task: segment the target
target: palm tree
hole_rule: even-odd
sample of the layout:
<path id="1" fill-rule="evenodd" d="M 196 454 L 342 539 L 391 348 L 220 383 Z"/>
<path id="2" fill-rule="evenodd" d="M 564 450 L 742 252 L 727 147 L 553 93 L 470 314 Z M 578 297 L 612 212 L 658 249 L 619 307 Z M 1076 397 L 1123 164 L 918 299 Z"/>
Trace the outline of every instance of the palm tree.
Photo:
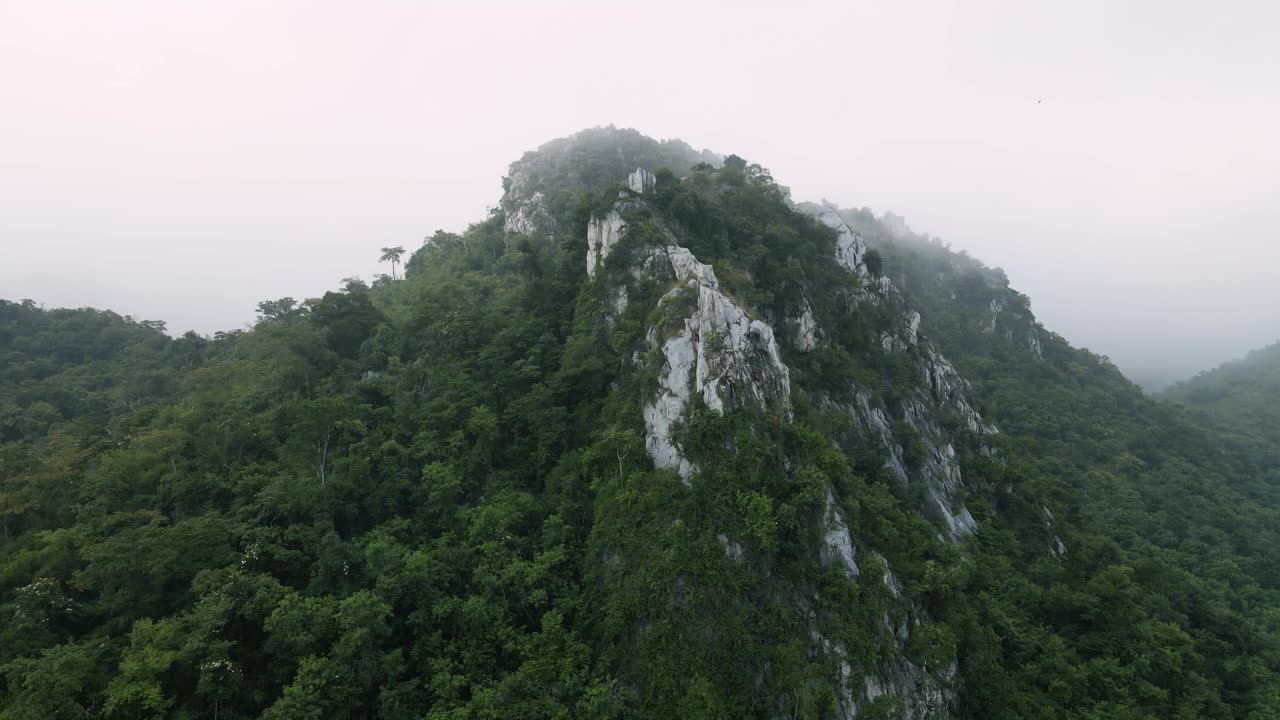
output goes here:
<path id="1" fill-rule="evenodd" d="M 390 261 L 392 264 L 392 274 L 393 280 L 397 279 L 396 274 L 396 266 L 400 261 L 400 257 L 404 254 L 405 250 L 403 246 L 397 246 L 393 247 L 381 247 L 382 255 L 379 262 L 385 262 Z"/>

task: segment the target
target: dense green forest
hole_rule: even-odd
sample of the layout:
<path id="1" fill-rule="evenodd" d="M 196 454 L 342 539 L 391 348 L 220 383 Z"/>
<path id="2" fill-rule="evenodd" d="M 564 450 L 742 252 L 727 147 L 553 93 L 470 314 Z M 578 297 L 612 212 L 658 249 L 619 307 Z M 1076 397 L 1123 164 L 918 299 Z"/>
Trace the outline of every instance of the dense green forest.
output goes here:
<path id="1" fill-rule="evenodd" d="M 1049 685 L 1071 687 L 1064 678 L 1093 675 L 1072 704 L 1079 708 L 1095 700 L 1097 687 L 1123 688 L 1130 699 L 1103 701 L 1111 717 L 1272 717 L 1280 703 L 1274 676 L 1277 658 L 1277 504 L 1280 500 L 1280 466 L 1275 445 L 1260 444 L 1217 429 L 1180 407 L 1148 398 L 1106 359 L 1075 348 L 1034 321 L 1029 299 L 1010 288 L 1004 274 L 909 230 L 893 215 L 878 221 L 865 210 L 845 214 L 883 256 L 886 269 L 918 300 L 925 329 L 972 382 L 994 420 L 1008 436 L 1009 472 L 1019 488 L 995 504 L 1043 502 L 1052 507 L 1070 549 L 1063 564 L 1042 563 L 1029 578 L 1005 578 L 1018 601 L 998 611 L 1039 624 L 1047 619 L 1063 642 L 1043 640 L 1024 649 L 1029 664 L 1074 668 Z M 1121 708 L 1131 703 L 1149 708 L 1144 714 Z M 1018 513 L 1000 514 L 1015 523 Z"/>
<path id="2" fill-rule="evenodd" d="M 1229 430 L 1180 405 L 1146 397 L 1109 362 L 1042 328 L 1000 272 L 862 209 L 838 213 L 869 247 L 856 273 L 834 261 L 848 237 L 793 202 L 763 167 L 608 128 L 554 142 L 513 164 L 502 205 L 461 234 L 438 232 L 408 257 L 403 277 L 348 282 L 316 299 L 264 299 L 252 330 L 169 338 L 162 325 L 92 310 L 44 310 L 29 302 L 0 302 L 0 719 L 87 718 L 847 718 L 1280 719 L 1280 468 L 1272 439 Z M 671 432 L 691 472 L 657 464 L 647 413 L 672 368 L 665 351 L 709 301 L 750 327 L 746 368 L 723 402 L 698 395 Z M 965 470 L 950 510 L 972 512 L 973 530 L 952 533 L 928 506 L 923 473 L 946 437 Z M 941 354 L 953 363 L 988 430 L 966 431 L 964 417 L 929 404 L 918 358 Z M 588 274 L 589 237 L 608 212 L 626 223 L 615 249 Z M 648 272 L 661 251 L 686 250 L 704 265 L 699 282 Z M 894 440 L 883 447 L 848 409 L 861 401 L 884 414 Z M 894 341 L 911 307 L 919 311 L 919 346 L 903 351 Z M 834 528 L 851 540 L 847 564 L 823 556 Z M 706 336 L 703 360 L 727 357 L 735 337 Z M 780 388 L 755 371 L 784 362 Z M 768 403 L 743 401 L 756 383 L 770 390 Z M 1270 407 L 1230 403 L 1250 418 Z M 628 188 L 637 167 L 654 173 Z"/>

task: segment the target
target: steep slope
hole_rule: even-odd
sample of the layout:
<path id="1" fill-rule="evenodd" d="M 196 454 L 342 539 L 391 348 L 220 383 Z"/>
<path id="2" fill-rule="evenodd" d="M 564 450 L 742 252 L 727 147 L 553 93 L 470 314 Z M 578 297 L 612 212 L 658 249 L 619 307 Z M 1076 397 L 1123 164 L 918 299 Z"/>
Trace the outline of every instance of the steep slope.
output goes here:
<path id="1" fill-rule="evenodd" d="M 1004 577 L 985 591 L 1002 600 L 981 609 L 980 618 L 1002 637 L 1007 671 L 989 679 L 1023 685 L 1017 695 L 1036 699 L 1021 712 L 1058 702 L 1072 708 L 1098 707 L 1113 715 L 1166 705 L 1189 708 L 1196 717 L 1247 717 L 1277 705 L 1275 623 L 1262 609 L 1277 602 L 1277 505 L 1280 500 L 1280 474 L 1273 449 L 1218 429 L 1176 407 L 1148 398 L 1106 359 L 1075 348 L 1036 322 L 1027 297 L 1011 289 L 1004 274 L 909 229 L 898 216 L 875 217 L 866 210 L 843 210 L 842 215 L 882 258 L 885 273 L 895 278 L 923 310 L 922 327 L 971 382 L 980 404 L 1003 432 L 1007 463 L 986 499 L 995 512 L 986 550 L 994 545 L 1033 582 Z M 1080 688 L 1118 681 L 1133 690 L 1104 699 Z M 1171 682 L 1166 663 L 1176 657 L 1178 682 Z M 1081 683 L 1062 683 L 1067 674 Z"/>
<path id="2" fill-rule="evenodd" d="M 1201 410 L 1240 433 L 1251 436 L 1272 444 L 1280 445 L 1280 342 L 1250 353 L 1246 356 L 1177 384 L 1160 394 L 1161 398 L 1180 403 Z"/>
<path id="3" fill-rule="evenodd" d="M 919 345 L 918 318 L 885 278 L 874 278 L 861 261 L 847 227 L 837 232 L 790 210 L 784 195 L 760 168 L 730 157 L 721 171 L 698 167 L 682 181 L 638 167 L 611 206 L 594 209 L 587 226 L 586 265 L 596 303 L 587 313 L 606 319 L 602 330 L 642 379 L 657 374 L 657 392 L 641 400 L 645 446 L 657 469 L 672 468 L 695 494 L 714 493 L 695 506 L 668 510 L 689 544 L 693 514 L 706 514 L 708 507 L 737 504 L 768 514 L 747 528 L 730 512 L 713 524 L 699 523 L 707 547 L 713 537 L 733 563 L 742 565 L 753 585 L 774 585 L 770 601 L 742 611 L 768 610 L 798 627 L 838 664 L 837 708 L 846 717 L 882 697 L 914 718 L 947 712 L 955 663 L 921 660 L 911 646 L 913 632 L 929 618 L 912 598 L 902 596 L 884 555 L 869 547 L 888 597 L 862 603 L 883 608 L 883 619 L 857 632 L 834 630 L 847 622 L 848 609 L 807 620 L 800 610 L 818 604 L 820 592 L 811 580 L 777 578 L 779 566 L 793 573 L 813 563 L 841 569 L 849 593 L 860 575 L 846 509 L 861 492 L 832 485 L 831 471 L 804 465 L 815 448 L 786 450 L 782 437 L 794 427 L 811 428 L 820 413 L 847 427 L 835 436 L 851 450 L 873 458 L 869 467 L 913 504 L 940 523 L 941 533 L 955 542 L 973 531 L 974 521 L 958 496 L 961 480 L 956 444 L 990 453 L 980 437 L 995 432 L 965 400 L 966 385 L 936 351 Z M 783 356 L 791 351 L 897 367 L 905 383 L 832 376 L 819 388 L 792 377 Z M 724 453 L 739 444 L 722 419 L 737 415 L 737 424 L 776 439 L 770 473 L 753 481 L 736 471 L 746 463 L 739 453 Z M 736 664 L 752 671 L 741 688 L 763 710 L 788 688 L 770 687 L 768 646 L 788 638 L 742 637 L 758 650 Z M 806 507 L 787 508 L 788 523 L 817 526 L 817 533 L 797 533 L 798 557 L 779 555 L 773 546 L 771 508 L 796 503 L 798 489 L 823 500 L 817 517 Z M 772 298 L 761 314 L 795 319 L 793 338 L 780 345 L 770 324 L 748 310 L 745 297 Z M 632 621 L 638 627 L 670 614 L 666 598 Z M 878 648 L 855 667 L 849 661 L 853 644 Z M 643 338 L 614 334 L 610 325 L 628 323 L 643 329 Z M 668 628 L 680 636 L 696 631 L 698 623 L 685 617 Z M 870 326 L 841 324 L 841 317 L 873 314 Z M 793 388 L 806 393 L 805 410 L 793 412 Z M 606 555 L 640 560 L 628 537 L 629 552 L 606 550 Z M 719 612 L 741 600 L 722 598 L 706 609 Z M 726 282 L 693 252 L 701 252 L 725 272 Z M 788 261 L 794 266 L 784 276 L 769 272 L 770 266 Z M 689 573 L 664 579 L 672 584 L 699 582 Z M 709 639 L 728 635 L 721 619 Z M 808 487 L 795 483 L 796 473 L 807 473 Z M 654 696 L 676 697 L 678 685 Z M 682 664 L 698 654 L 680 649 Z M 960 420 L 962 428 L 943 427 L 952 417 Z M 704 585 L 701 590 L 714 598 L 720 591 Z M 762 234 L 773 234 L 779 242 L 762 242 Z M 755 267 L 739 262 L 743 256 L 755 258 Z M 823 298 L 816 311 L 807 297 Z M 821 330 L 829 312 L 831 332 Z M 702 663 L 687 667 L 696 676 Z"/>
<path id="4" fill-rule="evenodd" d="M 5 496 L 31 499 L 3 507 L 13 531 L 0 550 L 0 717 L 757 718 L 1264 718 L 1279 705 L 1275 469 L 1175 409 L 1146 399 L 1108 364 L 1044 330 L 1000 275 L 870 213 L 793 202 L 762 167 L 607 127 L 552 142 L 512 164 L 499 208 L 461 235 L 438 233 L 408 261 L 404 280 L 348 285 L 317 300 L 265 302 L 254 330 L 218 336 L 165 368 L 169 391 L 106 406 L 89 427 L 54 419 L 0 445 Z M 90 364 L 109 384 L 135 371 L 135 362 Z M 165 354 L 189 346 L 161 339 Z"/>

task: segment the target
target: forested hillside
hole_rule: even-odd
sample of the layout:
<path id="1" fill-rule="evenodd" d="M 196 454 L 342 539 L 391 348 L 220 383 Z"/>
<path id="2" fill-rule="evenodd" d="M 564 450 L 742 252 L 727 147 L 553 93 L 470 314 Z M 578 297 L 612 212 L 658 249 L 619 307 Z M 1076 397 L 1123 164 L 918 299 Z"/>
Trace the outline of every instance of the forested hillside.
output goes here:
<path id="1" fill-rule="evenodd" d="M 1277 507 L 1280 497 L 1280 469 L 1274 449 L 1216 429 L 1179 407 L 1148 398 L 1106 359 L 1076 348 L 1035 321 L 1028 298 L 1010 288 L 1003 273 L 909 230 L 900 218 L 849 209 L 844 216 L 883 254 L 885 270 L 912 293 L 924 313 L 923 327 L 972 383 L 993 419 L 1007 435 L 1008 476 L 1014 480 L 995 508 L 1045 502 L 1046 518 L 1064 525 L 1066 563 L 1041 563 L 1033 584 L 1019 579 L 1018 609 L 1036 608 L 1067 642 L 1028 646 L 1026 660 L 1047 669 L 1063 660 L 1048 661 L 1043 649 L 1064 650 L 1086 674 L 1102 673 L 1082 687 L 1125 686 L 1138 693 L 1159 666 L 1156 656 L 1174 650 L 1181 678 L 1164 696 L 1168 702 L 1201 694 L 1220 677 L 1219 699 L 1200 706 L 1193 716 L 1241 716 L 1240 708 L 1254 702 L 1263 718 L 1278 706 L 1274 680 L 1248 688 L 1256 680 L 1273 674 L 1276 667 Z M 1096 650 L 1121 647 L 1129 661 L 1111 667 Z M 1007 638 L 1024 636 L 1021 631 L 1000 633 Z"/>
<path id="2" fill-rule="evenodd" d="M 1259 444 L 1213 429 L 1182 408 L 1147 398 L 1109 363 L 1042 328 L 1001 274 L 872 213 L 799 204 L 760 166 L 609 127 L 553 142 L 513 163 L 499 207 L 461 234 L 437 232 L 406 262 L 404 278 L 348 283 L 318 299 L 265 299 L 252 330 L 169 339 L 157 325 L 90 310 L 42 310 L 29 303 L 0 303 L 0 719 L 73 718 L 976 718 L 1280 718 L 1280 473 Z"/>
<path id="3" fill-rule="evenodd" d="M 1177 384 L 1161 394 L 1162 398 L 1181 403 L 1204 412 L 1235 431 L 1280 446 L 1280 342 L 1250 353 L 1246 356 Z"/>

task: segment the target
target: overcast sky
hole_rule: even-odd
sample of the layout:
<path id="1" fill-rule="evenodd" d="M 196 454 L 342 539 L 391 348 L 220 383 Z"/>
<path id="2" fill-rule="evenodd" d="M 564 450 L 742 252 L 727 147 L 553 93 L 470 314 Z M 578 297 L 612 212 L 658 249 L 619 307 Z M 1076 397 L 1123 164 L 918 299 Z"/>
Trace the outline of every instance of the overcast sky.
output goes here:
<path id="1" fill-rule="evenodd" d="M 373 276 L 381 245 L 415 247 L 436 228 L 460 230 L 498 203 L 505 166 L 529 148 L 587 126 L 614 124 L 761 162 L 799 198 L 902 213 L 912 225 L 1005 270 L 1048 328 L 1115 360 L 1135 376 L 1189 374 L 1280 338 L 1280 3 L 1268 2 L 857 2 L 809 3 L 519 2 L 73 2 L 0 0 L 0 298 L 32 298 L 48 306 L 95 306 L 206 333 L 245 325 L 261 298 L 317 296 L 349 275 Z"/>

